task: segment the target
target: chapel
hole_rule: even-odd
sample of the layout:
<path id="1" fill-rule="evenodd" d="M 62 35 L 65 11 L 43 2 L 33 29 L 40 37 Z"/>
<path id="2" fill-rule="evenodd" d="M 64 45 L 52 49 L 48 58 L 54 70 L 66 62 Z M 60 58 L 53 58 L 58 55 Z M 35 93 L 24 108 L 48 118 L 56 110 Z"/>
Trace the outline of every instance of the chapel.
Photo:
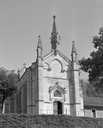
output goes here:
<path id="1" fill-rule="evenodd" d="M 49 52 L 44 55 L 43 52 L 43 46 L 42 41 L 40 35 L 38 38 L 37 46 L 36 53 L 37 51 L 37 56 L 36 61 L 31 64 L 31 66 L 27 67 L 21 77 L 20 75 L 17 84 L 18 91 L 12 98 L 11 96 L 9 108 L 6 103 L 6 112 L 8 111 L 14 113 L 24 113 L 36 115 L 41 115 L 43 114 L 48 115 L 52 114 L 56 115 L 60 115 L 81 116 L 85 116 L 86 110 L 85 112 L 85 108 L 93 113 L 90 115 L 95 115 L 94 111 L 92 112 L 92 108 L 95 108 L 89 105 L 91 102 L 84 101 L 83 93 L 80 84 L 80 78 L 79 80 L 80 75 L 80 71 L 78 61 L 78 56 L 74 41 L 72 42 L 71 57 L 70 59 L 63 54 L 58 48 L 59 41 L 58 40 L 58 33 L 56 27 L 56 18 L 57 17 L 53 16 L 53 23 L 50 41 L 51 45 L 51 48 Z"/>
<path id="2" fill-rule="evenodd" d="M 41 39 L 40 35 L 38 38 L 37 51 L 37 55 L 36 62 L 32 63 L 32 65 L 26 69 L 22 76 L 19 79 L 18 84 L 17 82 L 18 92 L 18 96 L 15 102 L 18 102 L 18 107 L 16 107 L 16 108 L 19 113 L 23 113 L 36 114 L 64 114 L 78 116 L 84 116 L 83 106 L 83 97 L 82 92 L 80 88 L 79 81 L 79 69 L 77 57 L 77 52 L 75 47 L 75 43 L 73 40 L 72 44 L 71 59 L 69 59 L 63 54 L 59 51 L 58 46 L 58 33 L 56 27 L 55 18 L 57 17 L 53 16 L 53 24 L 52 29 L 50 42 L 51 44 L 51 48 L 50 52 L 45 55 L 43 55 L 43 48 Z"/>

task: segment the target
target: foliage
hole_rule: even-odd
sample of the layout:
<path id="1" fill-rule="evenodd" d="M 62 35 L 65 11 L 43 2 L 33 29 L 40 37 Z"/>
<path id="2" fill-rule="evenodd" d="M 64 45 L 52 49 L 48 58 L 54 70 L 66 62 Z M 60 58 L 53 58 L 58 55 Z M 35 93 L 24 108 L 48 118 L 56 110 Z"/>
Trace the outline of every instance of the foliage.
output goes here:
<path id="1" fill-rule="evenodd" d="M 10 96 L 16 91 L 16 87 L 15 84 L 17 80 L 17 74 L 13 72 L 15 71 L 9 71 L 3 68 L 0 68 L 0 103 L 3 109 L 3 104 L 6 98 Z"/>
<path id="2" fill-rule="evenodd" d="M 93 50 L 90 54 L 90 57 L 86 58 L 82 58 L 80 61 L 80 63 L 81 69 L 88 73 L 89 73 L 89 79 L 90 83 L 94 85 L 97 90 L 99 89 L 103 89 L 103 28 L 100 28 L 98 35 L 94 36 L 92 42 L 94 46 L 94 52 Z"/>
<path id="3" fill-rule="evenodd" d="M 98 94 L 98 92 L 95 88 L 95 87 L 91 85 L 88 81 L 80 80 L 80 84 L 83 91 L 83 96 L 86 97 L 99 97 L 97 96 L 103 97 L 103 94 L 101 93 Z"/>

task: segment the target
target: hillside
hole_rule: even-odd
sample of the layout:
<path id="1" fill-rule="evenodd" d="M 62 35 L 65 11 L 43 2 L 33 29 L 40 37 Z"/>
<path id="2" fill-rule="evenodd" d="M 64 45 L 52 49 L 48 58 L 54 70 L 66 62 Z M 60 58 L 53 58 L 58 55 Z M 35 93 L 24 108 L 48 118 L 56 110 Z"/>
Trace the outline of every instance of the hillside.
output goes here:
<path id="1" fill-rule="evenodd" d="M 57 116 L 51 115 L 53 116 L 49 115 L 48 116 L 44 115 L 38 116 L 27 115 L 21 114 L 23 115 L 13 114 L 6 114 L 4 115 L 0 115 L 0 128 L 103 128 L 103 119 L 97 119 L 82 117 L 78 117 L 62 116 Z"/>

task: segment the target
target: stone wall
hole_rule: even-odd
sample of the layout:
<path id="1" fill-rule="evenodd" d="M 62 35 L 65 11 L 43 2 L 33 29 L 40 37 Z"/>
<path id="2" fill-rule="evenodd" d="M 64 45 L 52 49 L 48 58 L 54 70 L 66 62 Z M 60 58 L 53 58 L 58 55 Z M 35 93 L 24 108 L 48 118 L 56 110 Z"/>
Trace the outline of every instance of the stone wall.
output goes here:
<path id="1" fill-rule="evenodd" d="M 0 115 L 0 128 L 17 128 L 15 127 L 22 128 L 103 128 L 103 119 L 99 119 L 82 117 L 78 117 L 64 116 L 56 116 L 52 115 L 51 117 L 51 115 L 45 116 L 44 115 L 38 116 L 26 115 L 10 114 L 2 115 L 4 114 Z"/>

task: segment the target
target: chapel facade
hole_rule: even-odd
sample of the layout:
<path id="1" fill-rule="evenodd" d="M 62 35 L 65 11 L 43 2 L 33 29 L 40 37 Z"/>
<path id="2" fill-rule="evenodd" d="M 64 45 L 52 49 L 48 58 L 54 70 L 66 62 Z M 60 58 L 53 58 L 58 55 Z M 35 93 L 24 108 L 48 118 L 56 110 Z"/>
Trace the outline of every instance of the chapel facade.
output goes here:
<path id="1" fill-rule="evenodd" d="M 36 62 L 32 63 L 32 65 L 26 69 L 22 76 L 19 79 L 17 83 L 18 90 L 17 94 L 12 98 L 16 100 L 11 100 L 12 110 L 11 109 L 12 112 L 21 113 L 26 113 L 36 115 L 45 114 L 47 115 L 54 114 L 58 115 L 59 114 L 75 116 L 84 116 L 84 106 L 82 90 L 79 83 L 79 68 L 77 56 L 77 52 L 75 47 L 75 43 L 73 40 L 72 44 L 71 59 L 69 59 L 58 50 L 58 33 L 56 28 L 55 17 L 54 15 L 53 20 L 53 25 L 51 35 L 51 48 L 50 52 L 45 55 L 44 57 L 43 52 L 42 42 L 40 36 L 39 36 L 38 40 L 37 51 L 37 55 Z"/>

